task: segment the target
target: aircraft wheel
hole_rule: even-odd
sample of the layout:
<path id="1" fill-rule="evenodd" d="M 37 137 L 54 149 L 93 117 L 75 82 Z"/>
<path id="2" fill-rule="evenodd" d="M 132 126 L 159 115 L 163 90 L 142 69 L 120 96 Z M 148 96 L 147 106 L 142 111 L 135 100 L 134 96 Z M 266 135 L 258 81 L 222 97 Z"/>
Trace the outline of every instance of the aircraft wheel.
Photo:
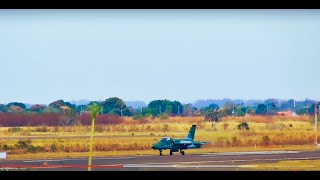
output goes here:
<path id="1" fill-rule="evenodd" d="M 160 156 L 162 156 L 162 152 L 160 152 Z"/>
<path id="2" fill-rule="evenodd" d="M 170 155 L 174 154 L 173 153 L 170 149 Z"/>
<path id="3" fill-rule="evenodd" d="M 180 154 L 185 155 L 185 152 L 183 151 L 180 152 L 182 153 Z"/>

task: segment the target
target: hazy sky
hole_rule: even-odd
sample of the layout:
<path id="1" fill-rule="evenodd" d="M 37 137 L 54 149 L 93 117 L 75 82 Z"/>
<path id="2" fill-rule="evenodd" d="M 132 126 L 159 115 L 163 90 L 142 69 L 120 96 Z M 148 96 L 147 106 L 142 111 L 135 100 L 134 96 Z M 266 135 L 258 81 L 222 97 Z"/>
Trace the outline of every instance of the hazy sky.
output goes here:
<path id="1" fill-rule="evenodd" d="M 58 99 L 63 99 L 67 101 L 83 99 L 100 100 L 115 96 L 127 100 L 142 100 L 147 102 L 156 99 L 179 100 L 183 102 L 191 102 L 198 99 L 219 98 L 258 99 L 274 98 L 289 99 L 319 98 L 320 86 L 319 78 L 320 58 L 320 10 L 0 10 L 0 70 L 1 74 L 0 103 L 6 103 L 14 101 L 29 103 L 49 103 Z"/>

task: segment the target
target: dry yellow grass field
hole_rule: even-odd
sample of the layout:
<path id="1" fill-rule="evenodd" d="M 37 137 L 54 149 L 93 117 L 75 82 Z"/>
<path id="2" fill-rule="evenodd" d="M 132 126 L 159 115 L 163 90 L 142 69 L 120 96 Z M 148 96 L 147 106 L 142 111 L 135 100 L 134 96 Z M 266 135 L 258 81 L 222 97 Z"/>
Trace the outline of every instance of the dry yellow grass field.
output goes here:
<path id="1" fill-rule="evenodd" d="M 221 122 L 217 123 L 204 122 L 204 117 L 174 117 L 164 120 L 157 119 L 153 120 L 150 119 L 142 121 L 125 118 L 125 123 L 114 125 L 96 125 L 95 129 L 94 150 L 97 154 L 106 155 L 125 155 L 148 154 L 157 154 L 151 148 L 152 144 L 164 136 L 179 138 L 185 137 L 191 125 L 196 123 L 197 129 L 195 136 L 195 140 L 207 141 L 211 143 L 206 145 L 202 149 L 188 150 L 188 153 L 237 151 L 240 150 L 244 151 L 265 150 L 310 150 L 314 149 L 313 143 L 316 135 L 312 121 L 312 117 L 305 116 L 293 117 L 284 117 L 280 116 L 272 117 L 229 117 L 223 118 Z M 90 126 L 77 126 L 66 127 L 29 127 L 11 128 L 3 127 L 0 129 L 1 137 L 7 137 L 0 139 L 1 148 L 5 146 L 12 148 L 7 150 L 10 154 L 9 158 L 30 157 L 43 157 L 41 156 L 53 157 L 57 154 L 65 157 L 85 156 L 89 149 L 89 140 Z M 32 136 L 36 136 L 47 137 L 44 139 L 31 139 L 31 144 L 35 147 L 40 147 L 32 153 L 26 148 L 22 148 L 17 145 L 17 140 L 26 140 Z M 240 130 L 236 127 L 243 122 L 247 122 L 249 126 L 250 130 Z M 70 138 L 70 136 L 75 136 L 79 138 Z"/>
<path id="2" fill-rule="evenodd" d="M 254 166 L 241 166 L 243 167 L 252 168 L 254 169 L 265 170 L 276 171 L 274 170 L 283 171 L 319 171 L 320 167 L 320 160 L 296 160 L 292 161 L 283 161 L 275 163 L 257 164 Z"/>

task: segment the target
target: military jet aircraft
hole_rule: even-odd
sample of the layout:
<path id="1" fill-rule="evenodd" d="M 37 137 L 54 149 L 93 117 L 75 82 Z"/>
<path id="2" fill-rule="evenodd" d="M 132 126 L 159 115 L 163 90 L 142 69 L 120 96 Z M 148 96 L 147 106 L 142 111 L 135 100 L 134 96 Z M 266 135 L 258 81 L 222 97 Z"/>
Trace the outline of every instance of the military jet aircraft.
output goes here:
<path id="1" fill-rule="evenodd" d="M 159 150 L 160 154 L 161 157 L 162 155 L 162 150 L 166 150 L 169 149 L 170 151 L 170 155 L 174 154 L 172 153 L 180 151 L 181 155 L 183 155 L 186 153 L 182 150 L 189 149 L 201 148 L 201 144 L 202 145 L 209 143 L 207 142 L 194 141 L 195 132 L 196 128 L 196 125 L 192 125 L 186 137 L 181 139 L 174 139 L 169 137 L 165 137 L 152 146 L 152 149 L 157 150 Z"/>

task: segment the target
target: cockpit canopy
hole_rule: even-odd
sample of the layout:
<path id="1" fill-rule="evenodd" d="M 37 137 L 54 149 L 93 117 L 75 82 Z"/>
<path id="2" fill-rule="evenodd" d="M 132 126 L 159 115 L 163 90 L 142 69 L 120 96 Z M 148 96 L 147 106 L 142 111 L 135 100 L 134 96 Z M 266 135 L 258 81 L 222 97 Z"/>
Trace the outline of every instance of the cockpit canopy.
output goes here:
<path id="1" fill-rule="evenodd" d="M 167 137 L 165 137 L 161 139 L 160 142 L 165 142 L 170 141 L 171 138 Z"/>

